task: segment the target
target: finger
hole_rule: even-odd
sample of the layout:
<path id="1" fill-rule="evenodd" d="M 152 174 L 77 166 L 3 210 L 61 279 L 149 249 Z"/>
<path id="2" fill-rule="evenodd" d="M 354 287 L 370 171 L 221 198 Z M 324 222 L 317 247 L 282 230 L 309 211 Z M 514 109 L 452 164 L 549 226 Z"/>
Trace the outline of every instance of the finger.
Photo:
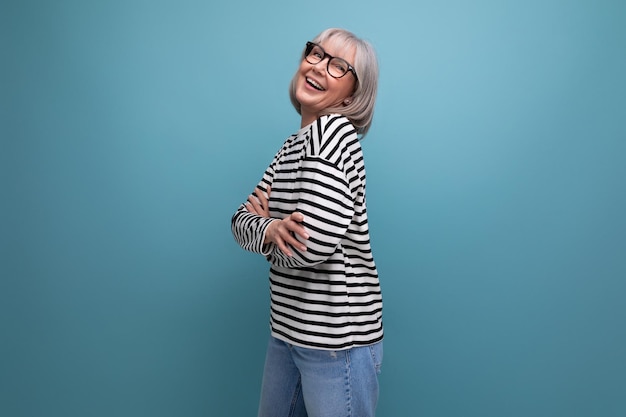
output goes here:
<path id="1" fill-rule="evenodd" d="M 251 194 L 248 198 L 248 200 L 245 204 L 248 211 L 254 214 L 259 214 L 261 208 L 257 200 Z"/>
<path id="2" fill-rule="evenodd" d="M 280 232 L 280 238 L 287 244 L 301 251 L 306 251 L 307 249 L 306 245 L 298 240 L 292 233 L 292 232 L 287 229 L 286 230 Z"/>
<path id="3" fill-rule="evenodd" d="M 293 256 L 292 252 L 289 249 L 285 242 L 281 237 L 277 237 L 276 242 L 276 244 L 278 247 L 286 256 L 291 257 Z"/>
<path id="4" fill-rule="evenodd" d="M 252 204 L 248 201 L 249 202 L 245 202 L 244 205 L 248 211 L 249 212 L 253 214 L 258 214 L 256 210 L 254 208 Z"/>
<path id="5" fill-rule="evenodd" d="M 269 217 L 269 212 L 268 201 L 264 197 L 262 193 L 255 189 L 254 194 L 249 195 L 248 200 L 253 208 L 255 214 L 265 217 Z"/>
<path id="6" fill-rule="evenodd" d="M 286 222 L 285 226 L 289 229 L 289 231 L 298 235 L 304 239 L 308 239 L 309 235 L 306 231 L 305 227 L 301 223 L 304 219 L 303 215 L 299 213 L 292 213 L 291 217 L 291 221 Z M 293 220 L 295 215 L 300 215 L 295 217 L 301 220 Z"/>
<path id="7" fill-rule="evenodd" d="M 291 235 L 287 235 L 284 239 L 280 239 L 281 244 L 278 245 L 281 250 L 289 257 L 294 256 L 290 248 L 293 248 L 301 252 L 306 252 L 307 249 L 305 245 L 301 243 Z"/>
<path id="8" fill-rule="evenodd" d="M 258 200 L 261 207 L 267 207 L 267 204 L 268 200 L 265 196 L 262 190 L 258 188 L 256 188 L 254 192 L 254 194 Z"/>
<path id="9" fill-rule="evenodd" d="M 289 216 L 290 218 L 290 219 L 296 222 L 300 223 L 304 221 L 304 216 L 302 213 L 298 212 L 294 212 Z"/>
<path id="10" fill-rule="evenodd" d="M 258 202 L 258 206 L 259 214 L 265 217 L 269 217 L 269 201 L 266 197 L 264 193 L 260 188 L 256 188 L 254 191 L 254 195 L 256 199 Z"/>
<path id="11" fill-rule="evenodd" d="M 302 252 L 306 252 L 308 250 L 307 249 L 306 245 L 305 245 L 293 237 L 290 237 L 287 241 L 288 244 L 294 248 L 295 248 Z"/>
<path id="12" fill-rule="evenodd" d="M 294 234 L 300 236 L 301 238 L 306 240 L 309 239 L 309 235 L 306 231 L 306 229 L 300 225 L 296 224 L 289 228 L 290 231 L 292 235 Z"/>
<path id="13" fill-rule="evenodd" d="M 255 196 L 250 195 L 248 198 L 248 204 L 252 206 L 257 211 L 263 207 L 261 205 Z"/>
<path id="14" fill-rule="evenodd" d="M 260 205 L 261 203 L 261 202 L 257 195 L 255 190 L 255 194 L 250 194 L 248 197 L 248 201 L 257 205 Z"/>

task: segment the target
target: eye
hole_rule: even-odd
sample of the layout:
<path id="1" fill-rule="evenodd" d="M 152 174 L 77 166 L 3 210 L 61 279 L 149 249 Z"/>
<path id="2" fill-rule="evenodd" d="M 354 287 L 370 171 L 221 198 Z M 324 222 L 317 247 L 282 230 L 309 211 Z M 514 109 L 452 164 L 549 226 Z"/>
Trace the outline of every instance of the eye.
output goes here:
<path id="1" fill-rule="evenodd" d="M 312 50 L 311 55 L 315 56 L 317 58 L 322 59 L 324 55 L 324 54 L 321 49 L 320 49 L 316 47 Z"/>
<path id="2" fill-rule="evenodd" d="M 340 73 L 345 73 L 347 70 L 347 65 L 343 62 L 339 60 L 333 60 L 332 64 L 335 69 Z"/>

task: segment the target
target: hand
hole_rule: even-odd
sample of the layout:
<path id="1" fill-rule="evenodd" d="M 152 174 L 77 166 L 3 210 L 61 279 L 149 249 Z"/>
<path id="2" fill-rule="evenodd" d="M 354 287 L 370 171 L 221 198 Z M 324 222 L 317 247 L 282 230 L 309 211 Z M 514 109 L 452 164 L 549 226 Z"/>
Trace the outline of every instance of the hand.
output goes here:
<path id="1" fill-rule="evenodd" d="M 294 212 L 282 220 L 276 219 L 269 224 L 266 231 L 265 244 L 270 243 L 276 244 L 281 251 L 286 255 L 290 257 L 293 256 L 289 246 L 296 248 L 301 251 L 306 251 L 306 245 L 303 244 L 296 239 L 296 235 L 297 235 L 304 239 L 310 238 L 302 224 L 304 220 L 304 215 L 298 212 Z"/>
<path id="2" fill-rule="evenodd" d="M 269 197 L 271 189 L 269 185 L 267 188 L 267 199 L 264 193 L 259 188 L 255 188 L 254 195 L 251 194 L 248 198 L 248 200 L 245 204 L 247 210 L 251 213 L 259 215 L 263 217 L 269 218 Z"/>

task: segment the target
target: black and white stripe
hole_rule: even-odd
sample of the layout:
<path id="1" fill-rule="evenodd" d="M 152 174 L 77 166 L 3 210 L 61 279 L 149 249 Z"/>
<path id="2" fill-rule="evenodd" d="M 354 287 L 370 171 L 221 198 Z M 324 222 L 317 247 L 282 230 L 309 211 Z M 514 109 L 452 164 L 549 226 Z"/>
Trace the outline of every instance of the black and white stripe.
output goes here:
<path id="1" fill-rule="evenodd" d="M 270 323 L 273 336 L 296 345 L 324 349 L 342 349 L 375 343 L 383 338 L 382 315 L 382 300 L 378 276 L 370 245 L 365 195 L 365 169 L 360 143 L 353 125 L 342 115 L 327 115 L 320 118 L 288 138 L 271 163 L 257 187 L 264 191 L 271 185 L 269 206 L 271 218 L 284 218 L 296 210 L 305 216 L 304 226 L 311 237 L 304 242 L 308 249 L 302 252 L 292 247 L 293 257 L 288 257 L 273 245 L 263 245 L 266 228 L 272 220 L 250 213 L 242 204 L 232 218 L 232 229 L 235 239 L 244 249 L 265 255 L 270 263 L 271 317 Z"/>

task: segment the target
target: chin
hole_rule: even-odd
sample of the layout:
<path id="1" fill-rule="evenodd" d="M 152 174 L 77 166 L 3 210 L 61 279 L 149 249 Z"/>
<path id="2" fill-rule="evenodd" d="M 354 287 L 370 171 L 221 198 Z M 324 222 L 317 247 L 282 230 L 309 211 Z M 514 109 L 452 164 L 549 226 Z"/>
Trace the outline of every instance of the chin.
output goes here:
<path id="1" fill-rule="evenodd" d="M 316 102 L 312 100 L 311 101 L 311 97 L 308 96 L 305 94 L 300 93 L 302 92 L 296 91 L 295 97 L 301 107 L 308 107 L 315 106 Z"/>

